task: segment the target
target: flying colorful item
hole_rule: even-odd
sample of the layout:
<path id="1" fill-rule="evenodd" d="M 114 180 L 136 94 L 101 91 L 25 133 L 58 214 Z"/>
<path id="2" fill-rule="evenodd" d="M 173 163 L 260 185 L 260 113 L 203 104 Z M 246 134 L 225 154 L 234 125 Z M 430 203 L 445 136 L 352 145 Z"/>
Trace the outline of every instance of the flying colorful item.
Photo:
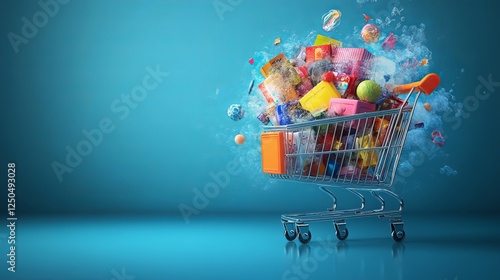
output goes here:
<path id="1" fill-rule="evenodd" d="M 341 16 L 341 12 L 337 10 L 330 10 L 330 11 L 324 14 L 322 18 L 323 22 L 323 26 L 322 26 L 325 31 L 330 31 L 337 27 L 340 23 Z"/>
<path id="2" fill-rule="evenodd" d="M 242 119 L 245 113 L 244 109 L 243 108 L 240 104 L 233 104 L 228 108 L 227 113 L 228 117 L 234 121 L 237 121 Z"/>
<path id="3" fill-rule="evenodd" d="M 383 40 L 382 46 L 384 50 L 390 50 L 394 48 L 397 41 L 396 38 L 393 33 L 390 33 L 384 41 Z"/>
<path id="4" fill-rule="evenodd" d="M 362 28 L 361 33 L 362 38 L 365 42 L 366 43 L 370 44 L 378 41 L 380 35 L 380 31 L 378 27 L 376 25 L 372 24 L 367 24 Z"/>

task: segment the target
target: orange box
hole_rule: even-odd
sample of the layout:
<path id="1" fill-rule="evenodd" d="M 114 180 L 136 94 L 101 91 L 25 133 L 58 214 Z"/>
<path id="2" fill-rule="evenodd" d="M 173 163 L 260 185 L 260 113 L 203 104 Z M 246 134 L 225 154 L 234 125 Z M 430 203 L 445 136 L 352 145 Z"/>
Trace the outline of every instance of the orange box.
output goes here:
<path id="1" fill-rule="evenodd" d="M 264 173 L 273 174 L 286 174 L 285 165 L 285 160 L 284 137 L 284 132 L 269 132 L 267 133 L 262 133 L 261 136 L 262 163 L 262 169 Z"/>

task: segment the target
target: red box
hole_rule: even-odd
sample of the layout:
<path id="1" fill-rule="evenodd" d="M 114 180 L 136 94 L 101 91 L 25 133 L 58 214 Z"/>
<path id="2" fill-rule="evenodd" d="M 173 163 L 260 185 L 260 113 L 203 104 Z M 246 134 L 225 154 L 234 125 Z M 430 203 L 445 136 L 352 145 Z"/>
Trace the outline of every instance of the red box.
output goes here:
<path id="1" fill-rule="evenodd" d="M 374 57 L 374 55 L 367 50 L 363 48 L 333 48 L 332 53 L 334 67 L 337 72 L 344 73 L 355 76 L 359 79 L 362 80 L 366 79 L 366 72 L 371 68 L 371 62 Z"/>
<path id="2" fill-rule="evenodd" d="M 310 46 L 306 47 L 306 61 L 307 63 L 311 63 L 319 60 L 327 58 L 331 58 L 332 54 L 332 49 L 330 44 L 326 44 L 324 45 L 314 46 Z"/>
<path id="3" fill-rule="evenodd" d="M 375 104 L 363 101 L 351 99 L 335 98 L 331 98 L 327 113 L 331 117 L 342 116 L 346 116 L 363 113 L 376 111 L 376 106 Z M 365 124 L 367 124 L 366 129 L 370 129 L 369 128 L 373 122 L 373 118 L 369 118 L 367 119 L 355 120 L 350 123 L 351 124 L 347 123 L 346 126 L 350 126 L 350 128 L 359 129 L 365 129 Z"/>

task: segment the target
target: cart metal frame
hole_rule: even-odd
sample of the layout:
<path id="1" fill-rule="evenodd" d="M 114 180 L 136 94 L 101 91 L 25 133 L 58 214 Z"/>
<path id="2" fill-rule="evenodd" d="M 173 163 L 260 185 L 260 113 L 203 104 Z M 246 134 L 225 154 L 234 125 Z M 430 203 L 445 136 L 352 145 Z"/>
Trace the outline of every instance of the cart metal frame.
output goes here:
<path id="1" fill-rule="evenodd" d="M 284 132 L 286 174 L 270 174 L 270 178 L 317 184 L 320 190 L 330 197 L 333 201 L 333 205 L 324 211 L 318 212 L 291 214 L 283 214 L 281 218 L 284 228 L 284 235 L 288 241 L 293 241 L 297 237 L 304 244 L 309 242 L 312 236 L 309 227 L 309 222 L 326 221 L 333 221 L 336 236 L 340 240 L 345 240 L 349 234 L 346 224 L 346 219 L 364 217 L 377 216 L 382 219 L 389 219 L 391 226 L 391 236 L 397 242 L 403 241 L 406 236 L 402 216 L 404 205 L 403 199 L 397 194 L 389 189 L 393 184 L 397 168 L 417 102 L 422 92 L 429 95 L 439 83 L 439 77 L 434 74 L 429 74 L 419 82 L 400 86 L 400 91 L 393 89 L 397 93 L 407 93 L 403 105 L 398 108 L 346 116 L 333 117 L 281 126 L 264 126 L 264 132 Z M 378 144 L 367 147 L 351 144 L 351 146 L 345 145 L 344 149 L 333 149 L 333 144 L 327 145 L 325 140 L 321 143 L 319 135 L 324 135 L 332 133 L 340 138 L 352 135 L 358 139 L 370 134 Z M 317 157 L 320 161 L 324 161 L 324 157 L 328 157 L 327 162 L 341 162 L 340 166 L 354 162 L 358 163 L 363 160 L 370 162 L 373 158 L 377 163 L 357 171 L 356 166 L 349 172 L 339 173 L 339 170 L 321 170 L 314 162 Z M 360 201 L 360 206 L 353 209 L 337 209 L 337 198 L 334 193 L 335 188 L 342 188 L 355 195 Z M 381 206 L 374 209 L 365 209 L 366 195 L 371 195 Z M 390 197 L 397 206 L 392 208 L 386 207 L 385 197 Z M 374 125 L 377 120 L 385 124 L 385 136 L 380 133 L 381 126 Z M 310 164 L 304 166 L 304 161 Z M 410 102 L 412 96 L 416 97 Z"/>

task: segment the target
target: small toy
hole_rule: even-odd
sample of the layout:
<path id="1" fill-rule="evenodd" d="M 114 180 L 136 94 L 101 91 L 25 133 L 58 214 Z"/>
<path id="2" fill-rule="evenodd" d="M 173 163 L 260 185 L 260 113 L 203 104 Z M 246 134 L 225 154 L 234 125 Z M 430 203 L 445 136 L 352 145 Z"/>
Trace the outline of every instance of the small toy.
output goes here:
<path id="1" fill-rule="evenodd" d="M 250 65 L 253 65 L 255 61 L 254 62 L 254 58 L 250 58 L 248 61 Z"/>
<path id="2" fill-rule="evenodd" d="M 274 40 L 274 45 L 276 46 L 281 43 L 281 39 L 279 37 Z"/>
<path id="3" fill-rule="evenodd" d="M 423 105 L 425 109 L 429 112 L 433 109 L 432 108 L 430 104 L 428 103 L 424 103 Z"/>
<path id="4" fill-rule="evenodd" d="M 234 121 L 237 121 L 242 119 L 244 115 L 245 112 L 243 108 L 240 104 L 233 104 L 228 108 L 227 113 L 228 117 Z"/>
<path id="5" fill-rule="evenodd" d="M 434 130 L 431 135 L 431 139 L 436 145 L 440 146 L 440 147 L 444 145 L 445 141 L 445 140 L 440 131 L 438 130 Z"/>
<path id="6" fill-rule="evenodd" d="M 235 136 L 234 140 L 237 145 L 241 145 L 244 144 L 245 140 L 245 139 L 244 135 L 240 134 L 239 134 Z"/>
<path id="7" fill-rule="evenodd" d="M 383 42 L 382 44 L 382 48 L 385 50 L 390 50 L 394 48 L 397 41 L 396 38 L 392 32 L 391 32 Z"/>

